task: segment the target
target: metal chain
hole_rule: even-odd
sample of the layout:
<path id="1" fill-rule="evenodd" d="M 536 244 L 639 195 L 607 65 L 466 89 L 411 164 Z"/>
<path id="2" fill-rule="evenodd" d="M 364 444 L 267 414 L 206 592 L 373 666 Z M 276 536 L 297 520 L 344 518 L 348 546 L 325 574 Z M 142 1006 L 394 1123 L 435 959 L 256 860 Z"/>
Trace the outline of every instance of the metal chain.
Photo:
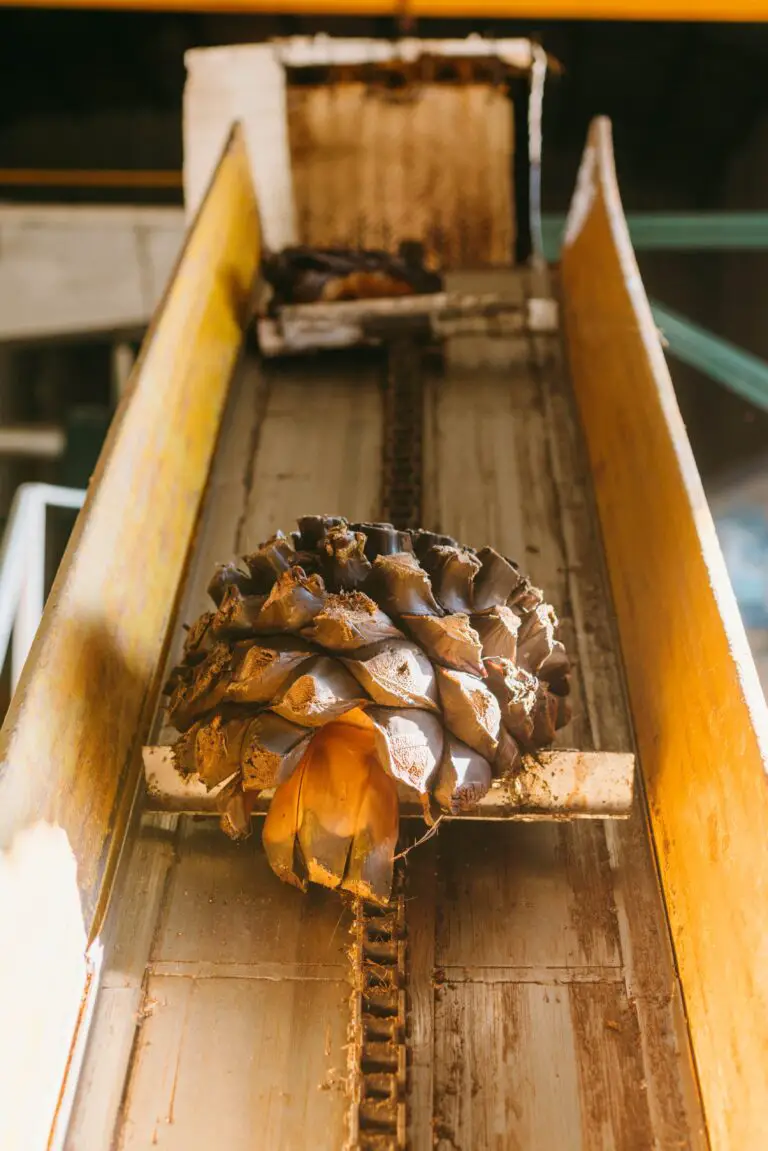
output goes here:
<path id="1" fill-rule="evenodd" d="M 407 1089 L 407 989 L 405 897 L 405 868 L 397 862 L 390 906 L 382 908 L 358 899 L 353 904 L 352 946 L 353 990 L 350 1044 L 352 1087 L 351 1146 L 362 1151 L 404 1151 L 407 1145 L 406 1093 Z M 401 529 L 420 526 L 422 503 L 423 385 L 423 344 L 418 337 L 392 333 L 387 341 L 388 361 L 384 398 L 384 431 L 382 457 L 381 517 Z"/>
<path id="2" fill-rule="evenodd" d="M 402 336 L 391 340 L 388 349 L 388 364 L 384 403 L 384 433 L 382 467 L 382 518 L 400 529 L 421 527 L 422 484 L 423 418 L 424 397 L 422 364 L 423 346 L 418 338 Z"/>
<path id="3" fill-rule="evenodd" d="M 407 1075 L 406 1022 L 407 1001 L 406 977 L 405 899 L 403 873 L 398 869 L 390 905 L 386 909 L 355 899 L 352 933 L 352 963 L 355 983 L 352 1002 L 351 1046 L 354 1074 L 353 1091 L 352 1146 L 362 1151 L 403 1151 L 406 1147 L 406 1097 Z"/>

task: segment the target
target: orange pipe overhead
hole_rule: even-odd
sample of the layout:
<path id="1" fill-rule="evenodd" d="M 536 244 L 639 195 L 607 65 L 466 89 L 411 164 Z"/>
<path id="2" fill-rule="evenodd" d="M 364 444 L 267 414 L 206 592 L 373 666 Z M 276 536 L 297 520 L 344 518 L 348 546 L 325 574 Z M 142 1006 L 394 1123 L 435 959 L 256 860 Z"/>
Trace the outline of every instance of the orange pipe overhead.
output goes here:
<path id="1" fill-rule="evenodd" d="M 88 188 L 143 189 L 182 189 L 182 172 L 174 170 L 139 170 L 135 169 L 117 170 L 52 169 L 0 168 L 0 187 L 47 187 L 84 189 Z"/>
<path id="2" fill-rule="evenodd" d="M 474 17 L 557 19 L 679 21 L 768 22 L 768 0 L 614 0 L 0 0 L 0 7 L 18 7 L 60 9 L 215 12 L 285 15 L 351 16 Z"/>

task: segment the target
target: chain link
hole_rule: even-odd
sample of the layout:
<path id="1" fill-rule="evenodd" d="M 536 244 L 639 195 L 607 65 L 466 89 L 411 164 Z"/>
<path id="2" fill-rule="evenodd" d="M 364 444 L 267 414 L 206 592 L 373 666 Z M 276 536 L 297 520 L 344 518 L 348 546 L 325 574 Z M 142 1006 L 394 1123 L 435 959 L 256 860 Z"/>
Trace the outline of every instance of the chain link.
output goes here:
<path id="1" fill-rule="evenodd" d="M 384 399 L 384 434 L 382 468 L 382 518 L 400 529 L 421 527 L 423 426 L 424 420 L 423 410 L 424 398 L 422 363 L 424 345 L 416 338 L 393 338 L 389 343 L 387 374 Z"/>
<path id="2" fill-rule="evenodd" d="M 352 961 L 354 984 L 351 1027 L 351 1050 L 353 1085 L 351 1145 L 359 1151 L 404 1151 L 407 1145 L 406 1101 L 407 1081 L 407 985 L 405 903 L 405 871 L 401 863 L 396 865 L 392 899 L 386 909 L 355 899 L 352 932 Z M 387 341 L 388 359 L 384 398 L 384 425 L 381 505 L 382 519 L 401 529 L 421 526 L 423 425 L 423 344 L 420 338 L 393 333 Z"/>

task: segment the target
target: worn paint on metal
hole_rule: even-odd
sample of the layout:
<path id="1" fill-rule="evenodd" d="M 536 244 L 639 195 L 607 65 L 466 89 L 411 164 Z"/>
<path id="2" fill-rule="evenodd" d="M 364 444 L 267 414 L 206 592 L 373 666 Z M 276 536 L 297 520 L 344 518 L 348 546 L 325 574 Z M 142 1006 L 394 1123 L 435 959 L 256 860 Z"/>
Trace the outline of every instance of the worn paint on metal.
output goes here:
<path id="1" fill-rule="evenodd" d="M 258 264 L 259 234 L 257 211 L 242 138 L 233 132 L 111 428 L 0 737 L 0 916 L 18 929 L 3 937 L 0 990 L 24 1005 L 24 1028 L 4 1027 L 0 1045 L 0 1064 L 14 1067 L 20 1091 L 0 1109 L 0 1145 L 16 1147 L 27 1122 L 49 1130 L 83 991 L 84 946 L 97 933 L 140 775 L 139 744 L 148 727 L 158 693 L 158 669 L 191 545 Z M 35 848 L 44 829 L 49 850 Z M 55 910 L 40 896 L 49 889 Z"/>
<path id="2" fill-rule="evenodd" d="M 615 178 L 609 122 L 599 119 L 590 132 L 592 194 L 589 207 L 562 256 L 566 324 L 573 377 L 591 461 L 655 841 L 711 1144 L 716 1148 L 758 1147 L 764 1142 L 768 1091 L 768 965 L 768 712 L 656 330 L 631 247 Z"/>
<path id="3" fill-rule="evenodd" d="M 138 773 L 129 753 L 154 704 L 157 666 L 194 529 L 258 263 L 258 228 L 256 206 L 239 134 L 233 136 L 215 182 L 184 249 L 174 279 L 148 336 L 126 396 L 113 423 L 14 700 L 0 734 L 0 843 L 6 847 L 30 820 L 47 818 L 65 828 L 77 857 L 84 917 L 90 930 L 108 870 L 111 841 L 119 842 Z"/>

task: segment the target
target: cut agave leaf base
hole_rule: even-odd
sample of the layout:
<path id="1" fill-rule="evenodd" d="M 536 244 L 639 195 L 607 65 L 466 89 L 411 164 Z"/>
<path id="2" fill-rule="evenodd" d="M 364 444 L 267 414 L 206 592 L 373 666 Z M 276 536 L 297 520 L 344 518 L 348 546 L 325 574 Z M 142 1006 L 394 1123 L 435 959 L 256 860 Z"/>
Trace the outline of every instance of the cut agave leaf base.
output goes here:
<path id="1" fill-rule="evenodd" d="M 372 902 L 387 903 L 392 886 L 394 859 L 399 827 L 398 797 L 395 782 L 385 771 L 379 757 L 378 743 L 373 727 L 367 729 L 335 721 L 322 728 L 312 739 L 290 777 L 277 787 L 264 824 L 263 843 L 269 863 L 278 876 L 306 891 L 307 881 L 343 889 Z"/>

